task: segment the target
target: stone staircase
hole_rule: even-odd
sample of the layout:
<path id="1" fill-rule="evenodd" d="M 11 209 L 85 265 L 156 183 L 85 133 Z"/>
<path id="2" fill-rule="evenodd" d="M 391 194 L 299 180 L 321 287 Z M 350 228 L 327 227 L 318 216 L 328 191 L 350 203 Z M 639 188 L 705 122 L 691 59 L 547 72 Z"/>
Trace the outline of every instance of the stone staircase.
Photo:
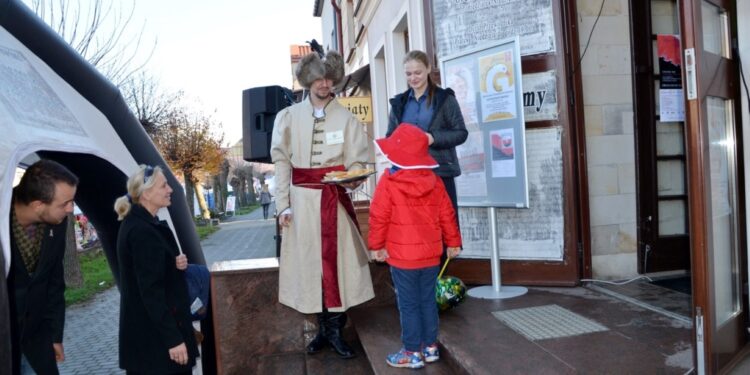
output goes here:
<path id="1" fill-rule="evenodd" d="M 386 355 L 397 350 L 401 347 L 399 317 L 395 304 L 387 306 L 371 307 L 367 309 L 355 309 L 349 314 L 356 328 L 357 335 L 371 366 L 373 373 L 378 375 L 395 374 L 404 374 L 404 369 L 390 367 L 385 361 Z M 441 360 L 428 364 L 420 372 L 431 375 L 467 374 L 453 359 L 445 348 L 441 346 Z"/>
<path id="2" fill-rule="evenodd" d="M 370 267 L 376 297 L 367 303 L 351 309 L 348 313 L 359 342 L 365 353 L 374 374 L 380 375 L 391 374 L 403 374 L 406 369 L 394 368 L 388 365 L 385 360 L 387 355 L 396 351 L 401 347 L 399 314 L 395 302 L 395 295 L 388 266 L 381 264 L 374 264 Z M 428 364 L 419 372 L 430 375 L 457 374 L 468 374 L 460 364 L 456 362 L 445 347 L 441 347 L 441 360 Z"/>
<path id="3" fill-rule="evenodd" d="M 582 373 L 683 374 L 692 369 L 691 326 L 655 313 L 584 288 L 537 288 L 522 297 L 505 300 L 485 300 L 469 298 L 461 306 L 440 314 L 441 360 L 418 370 L 425 374 L 565 374 Z M 370 265 L 376 296 L 373 300 L 349 310 L 350 322 L 344 330 L 344 336 L 359 355 L 354 359 L 342 360 L 330 349 L 311 356 L 304 353 L 305 346 L 317 332 L 315 316 L 302 314 L 278 303 L 277 265 L 263 264 L 228 265 L 212 269 L 212 300 L 218 372 L 222 374 L 351 374 L 355 375 L 406 374 L 405 369 L 390 368 L 385 362 L 386 355 L 400 348 L 400 325 L 388 268 L 382 265 Z M 605 326 L 606 330 L 574 335 L 559 334 L 542 338 L 529 338 L 495 317 L 499 312 L 549 308 L 553 311 L 564 309 Z M 563 323 L 554 314 L 537 321 L 534 329 L 544 332 L 576 328 L 583 322 Z"/>

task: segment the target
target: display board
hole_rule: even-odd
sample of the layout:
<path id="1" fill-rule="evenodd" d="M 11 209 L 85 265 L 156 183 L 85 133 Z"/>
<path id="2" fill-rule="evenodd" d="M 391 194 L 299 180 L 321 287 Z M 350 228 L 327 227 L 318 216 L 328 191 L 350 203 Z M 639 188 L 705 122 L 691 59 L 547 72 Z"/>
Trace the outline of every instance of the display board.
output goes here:
<path id="1" fill-rule="evenodd" d="M 524 106 L 519 41 L 517 37 L 442 59 L 442 81 L 455 91 L 469 134 L 466 142 L 456 148 L 462 174 L 455 179 L 459 205 L 466 207 L 504 207 L 527 208 L 529 204 L 527 187 Z"/>
<path id="2" fill-rule="evenodd" d="M 501 259 L 534 260 L 543 260 L 558 261 L 562 259 L 564 247 L 564 211 L 562 187 L 563 182 L 562 131 L 560 127 L 527 130 L 529 192 L 530 208 L 526 209 L 497 208 L 496 223 L 499 250 Z M 459 207 L 459 219 L 463 243 L 462 258 L 489 258 L 491 248 L 489 219 L 486 208 L 468 207 Z"/>

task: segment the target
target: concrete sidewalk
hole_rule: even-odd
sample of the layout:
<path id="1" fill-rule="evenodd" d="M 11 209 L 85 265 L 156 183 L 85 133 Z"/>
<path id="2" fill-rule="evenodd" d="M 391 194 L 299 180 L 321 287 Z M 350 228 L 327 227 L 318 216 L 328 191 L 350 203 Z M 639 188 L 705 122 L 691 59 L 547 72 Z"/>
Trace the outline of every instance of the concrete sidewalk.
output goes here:
<path id="1" fill-rule="evenodd" d="M 276 256 L 275 229 L 275 219 L 263 219 L 262 209 L 260 207 L 246 215 L 231 217 L 220 224 L 220 230 L 201 242 L 204 255 L 208 266 L 217 261 L 272 257 Z M 276 212 L 273 203 L 269 208 L 269 212 Z"/>
<path id="2" fill-rule="evenodd" d="M 124 374 L 123 370 L 119 369 L 118 347 L 119 314 L 120 294 L 114 286 L 86 303 L 67 308 L 64 338 L 66 361 L 59 365 L 60 374 Z M 206 262 L 210 266 L 214 261 L 271 257 L 276 255 L 275 234 L 275 220 L 263 220 L 262 209 L 259 208 L 246 215 L 232 217 L 219 225 L 220 230 L 201 242 Z M 274 212 L 272 206 L 269 212 Z"/>

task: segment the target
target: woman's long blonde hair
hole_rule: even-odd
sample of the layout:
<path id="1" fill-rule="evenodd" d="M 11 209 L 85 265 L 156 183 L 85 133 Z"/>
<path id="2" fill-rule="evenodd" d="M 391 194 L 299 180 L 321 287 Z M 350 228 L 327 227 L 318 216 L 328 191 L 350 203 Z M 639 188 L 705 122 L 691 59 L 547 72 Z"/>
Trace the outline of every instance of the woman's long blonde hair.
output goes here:
<path id="1" fill-rule="evenodd" d="M 158 174 L 163 174 L 163 170 L 158 166 L 153 167 L 142 164 L 136 173 L 129 177 L 126 187 L 127 187 L 127 194 L 117 198 L 114 205 L 114 209 L 118 216 L 119 221 L 123 220 L 129 213 L 133 204 L 138 204 L 141 196 L 144 191 L 154 186 L 156 180 L 155 177 Z"/>

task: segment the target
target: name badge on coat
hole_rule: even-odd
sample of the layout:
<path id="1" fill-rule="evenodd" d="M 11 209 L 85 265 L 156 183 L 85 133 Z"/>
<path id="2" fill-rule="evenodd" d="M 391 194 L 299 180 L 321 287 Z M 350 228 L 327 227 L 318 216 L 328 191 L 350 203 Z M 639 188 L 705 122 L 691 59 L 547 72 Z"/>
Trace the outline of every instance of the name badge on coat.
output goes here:
<path id="1" fill-rule="evenodd" d="M 326 135 L 326 144 L 329 145 L 342 144 L 344 141 L 344 134 L 343 130 L 338 131 L 327 132 Z"/>

